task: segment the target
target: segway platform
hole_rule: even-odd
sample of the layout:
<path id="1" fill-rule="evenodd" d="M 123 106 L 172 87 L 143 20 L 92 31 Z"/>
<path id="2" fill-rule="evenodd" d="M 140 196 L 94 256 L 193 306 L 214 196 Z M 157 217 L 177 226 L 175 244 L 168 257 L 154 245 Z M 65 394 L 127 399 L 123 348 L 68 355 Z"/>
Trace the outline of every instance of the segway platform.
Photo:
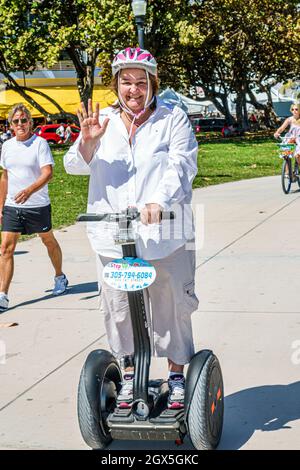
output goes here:
<path id="1" fill-rule="evenodd" d="M 186 433 L 186 428 L 184 422 L 184 409 L 167 409 L 168 387 L 166 382 L 162 380 L 155 381 L 149 381 L 149 395 L 154 397 L 154 402 L 148 417 L 143 417 L 143 410 L 134 409 L 134 403 L 132 408 L 115 408 L 114 412 L 109 415 L 107 421 L 113 439 L 122 440 L 173 440 L 182 439 Z"/>

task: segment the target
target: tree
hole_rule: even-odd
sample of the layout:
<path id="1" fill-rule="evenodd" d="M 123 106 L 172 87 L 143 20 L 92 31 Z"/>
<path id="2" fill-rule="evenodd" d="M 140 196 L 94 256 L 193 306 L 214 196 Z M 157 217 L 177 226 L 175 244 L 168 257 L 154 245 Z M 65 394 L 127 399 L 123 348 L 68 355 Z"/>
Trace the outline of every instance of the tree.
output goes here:
<path id="1" fill-rule="evenodd" d="M 56 61 L 47 54 L 47 50 L 41 35 L 39 33 L 40 27 L 35 20 L 30 23 L 29 19 L 28 6 L 29 2 L 22 0 L 8 2 L 4 0 L 0 0 L 0 72 L 4 75 L 7 88 L 15 90 L 28 102 L 46 116 L 50 117 L 49 113 L 46 112 L 28 92 L 39 94 L 47 97 L 56 107 L 58 111 L 56 115 L 51 115 L 55 120 L 66 115 L 60 105 L 46 96 L 45 94 L 24 86 L 20 86 L 10 73 L 16 70 L 30 71 L 34 69 L 38 61 L 42 62 L 46 58 L 51 65 Z"/>
<path id="2" fill-rule="evenodd" d="M 236 96 L 236 109 L 237 119 L 240 125 L 247 126 L 247 114 L 246 105 L 247 101 L 252 102 L 256 107 L 260 107 L 270 114 L 272 106 L 270 91 L 271 86 L 277 82 L 285 79 L 299 76 L 299 13 L 297 9 L 297 0 L 250 0 L 246 3 L 235 0 L 221 0 L 217 2 L 210 0 L 193 2 L 187 17 L 182 19 L 178 26 L 181 44 L 185 45 L 184 66 L 188 73 L 188 81 L 191 86 L 200 85 L 204 88 L 206 94 L 215 104 L 220 111 L 229 119 L 228 96 L 234 92 Z M 253 93 L 254 89 L 267 92 L 268 100 L 266 106 L 258 103 Z"/>
<path id="3" fill-rule="evenodd" d="M 225 116 L 229 122 L 233 120 L 230 110 L 229 97 L 235 95 L 237 120 L 241 126 L 247 127 L 247 104 L 251 103 L 266 113 L 267 121 L 271 119 L 272 101 L 270 90 L 273 83 L 299 77 L 300 22 L 297 0 L 250 0 L 246 3 L 237 0 L 148 0 L 145 30 L 145 43 L 159 61 L 159 74 L 162 86 L 171 86 L 177 90 L 193 96 L 197 86 L 202 86 L 206 95 Z M 104 82 L 108 83 L 111 77 L 110 63 L 116 51 L 126 45 L 137 45 L 137 38 L 130 0 L 31 0 L 0 0 L 0 70 L 6 77 L 8 85 L 26 97 L 26 88 L 18 86 L 10 75 L 13 70 L 33 70 L 38 62 L 51 66 L 57 61 L 62 50 L 68 54 L 76 70 L 78 90 L 82 101 L 86 103 L 92 95 L 95 65 L 102 66 Z M 266 105 L 257 102 L 254 91 L 266 91 L 268 98 Z M 58 115 L 62 110 L 57 102 Z"/>
<path id="4" fill-rule="evenodd" d="M 155 51 L 159 61 L 160 76 L 163 82 L 178 90 L 193 95 L 192 90 L 199 86 L 203 88 L 207 98 L 213 101 L 218 110 L 224 114 L 229 122 L 234 120 L 230 112 L 229 97 L 235 94 L 237 120 L 241 126 L 247 127 L 247 103 L 250 102 L 270 115 L 272 105 L 270 89 L 275 82 L 299 75 L 299 14 L 297 10 L 297 0 L 250 0 L 246 3 L 238 0 L 204 0 L 164 2 L 149 0 L 147 26 L 151 33 L 146 37 L 149 48 Z M 269 97 L 266 105 L 257 102 L 254 91 L 265 91 Z"/>
<path id="5" fill-rule="evenodd" d="M 135 30 L 131 15 L 131 6 L 129 1 L 125 2 L 120 0 L 67 0 L 63 1 L 57 0 L 44 0 L 36 11 L 39 20 L 45 24 L 45 35 L 49 37 L 54 55 L 59 44 L 59 50 L 65 50 L 72 61 L 76 71 L 78 88 L 81 100 L 85 103 L 91 97 L 94 84 L 94 71 L 99 55 L 112 54 L 135 37 Z"/>
<path id="6" fill-rule="evenodd" d="M 58 115 L 50 115 L 33 99 L 25 92 L 29 89 L 18 85 L 12 77 L 11 72 L 22 69 L 27 72 L 35 69 L 38 63 L 45 65 L 52 66 L 58 61 L 61 51 L 65 51 L 73 62 L 76 72 L 78 89 L 81 100 L 85 103 L 92 95 L 96 62 L 100 54 L 111 54 L 135 36 L 133 20 L 130 14 L 131 9 L 130 3 L 119 0 L 38 0 L 31 1 L 19 0 L 0 0 L 0 72 L 4 74 L 8 87 L 17 91 L 29 102 L 43 113 L 53 119 L 58 118 L 63 111 L 58 103 L 54 103 L 59 111 Z"/>

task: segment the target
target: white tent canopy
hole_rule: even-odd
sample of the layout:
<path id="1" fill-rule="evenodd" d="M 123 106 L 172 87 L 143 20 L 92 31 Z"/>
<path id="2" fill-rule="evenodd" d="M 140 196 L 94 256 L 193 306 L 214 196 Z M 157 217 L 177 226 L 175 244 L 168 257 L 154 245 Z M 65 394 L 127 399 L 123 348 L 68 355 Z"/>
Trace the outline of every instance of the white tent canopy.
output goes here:
<path id="1" fill-rule="evenodd" d="M 171 88 L 167 88 L 160 93 L 159 92 L 159 97 L 166 103 L 173 107 L 176 105 L 183 109 L 183 110 L 189 114 L 197 114 L 201 113 L 205 114 L 208 112 L 215 111 L 216 109 L 212 102 L 207 100 L 205 101 L 197 101 L 187 97 L 177 92 Z"/>
<path id="2" fill-rule="evenodd" d="M 218 111 L 212 102 L 208 100 L 202 101 L 197 101 L 187 97 L 177 92 L 173 89 L 169 87 L 159 93 L 160 98 L 171 107 L 178 106 L 182 108 L 188 115 L 198 114 L 202 113 L 204 115 L 212 112 L 214 113 Z M 280 116 L 290 115 L 289 108 L 292 102 L 291 96 L 282 95 L 279 91 L 282 84 L 278 84 L 271 88 L 271 93 L 276 114 Z M 259 103 L 263 104 L 267 104 L 267 97 L 266 93 L 254 93 L 256 98 Z M 229 99 L 230 108 L 233 115 L 235 112 L 235 94 L 230 94 Z M 254 108 L 251 105 L 247 105 L 248 110 L 252 112 Z"/>

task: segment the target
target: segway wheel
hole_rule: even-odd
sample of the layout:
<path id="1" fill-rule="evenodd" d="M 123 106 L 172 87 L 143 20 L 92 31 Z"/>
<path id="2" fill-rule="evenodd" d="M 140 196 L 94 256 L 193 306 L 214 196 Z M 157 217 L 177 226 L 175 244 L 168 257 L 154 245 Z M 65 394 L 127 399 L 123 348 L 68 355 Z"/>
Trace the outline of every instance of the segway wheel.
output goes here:
<path id="1" fill-rule="evenodd" d="M 110 412 L 112 412 L 116 406 L 117 394 L 120 388 L 121 376 L 120 368 L 114 356 L 107 351 L 103 350 L 95 350 L 90 353 L 86 360 L 81 372 L 78 389 L 78 397 L 77 408 L 79 425 L 82 436 L 87 445 L 93 449 L 104 449 L 112 440 L 107 423 L 107 418 Z"/>
<path id="2" fill-rule="evenodd" d="M 200 450 L 211 450 L 217 447 L 221 437 L 223 424 L 224 404 L 224 394 L 222 374 L 218 359 L 212 353 L 206 361 L 201 371 L 195 386 L 194 392 L 191 400 L 189 412 L 187 419 L 190 438 L 195 449 Z"/>

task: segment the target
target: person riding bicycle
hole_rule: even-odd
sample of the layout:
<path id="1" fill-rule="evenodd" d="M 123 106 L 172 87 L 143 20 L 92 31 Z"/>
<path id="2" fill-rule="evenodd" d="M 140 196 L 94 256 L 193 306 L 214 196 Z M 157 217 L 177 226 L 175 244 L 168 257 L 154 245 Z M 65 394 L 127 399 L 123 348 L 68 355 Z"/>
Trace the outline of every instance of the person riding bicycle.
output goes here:
<path id="1" fill-rule="evenodd" d="M 187 115 L 177 106 L 171 109 L 157 97 L 158 87 L 157 62 L 149 51 L 138 48 L 126 48 L 117 54 L 112 63 L 113 86 L 118 98 L 113 105 L 99 112 L 98 103 L 94 111 L 90 99 L 87 110 L 82 102 L 78 113 L 81 129 L 80 136 L 64 157 L 65 170 L 71 174 L 90 174 L 90 179 L 87 211 L 93 213 L 119 212 L 129 207 L 135 207 L 141 211 L 141 222 L 137 222 L 139 237 L 136 243 L 138 256 L 152 262 L 157 274 L 156 280 L 147 290 L 150 299 L 152 314 L 152 336 L 153 353 L 157 356 L 168 358 L 169 372 L 169 408 L 182 408 L 184 403 L 184 367 L 194 354 L 191 315 L 198 307 L 198 300 L 194 292 L 195 266 L 194 231 L 191 207 L 192 182 L 197 172 L 197 156 L 198 146 Z M 121 391 L 118 396 L 117 405 L 122 408 L 130 408 L 133 401 L 134 353 L 132 326 L 126 292 L 116 291 L 103 282 L 100 274 L 101 294 L 101 305 L 110 348 L 123 365 L 124 373 Z M 115 245 L 110 224 L 89 222 L 87 226 L 88 236 L 102 266 L 113 259 L 122 257 L 121 247 Z M 161 210 L 175 210 L 178 215 L 174 220 L 160 223 Z M 166 222 L 170 230 L 167 237 L 164 229 Z"/>
<path id="2" fill-rule="evenodd" d="M 279 138 L 281 134 L 284 130 L 290 126 L 288 134 L 288 143 L 296 143 L 295 157 L 299 166 L 300 166 L 300 102 L 295 102 L 291 105 L 290 110 L 293 114 L 291 117 L 287 118 L 274 134 L 274 138 Z"/>

